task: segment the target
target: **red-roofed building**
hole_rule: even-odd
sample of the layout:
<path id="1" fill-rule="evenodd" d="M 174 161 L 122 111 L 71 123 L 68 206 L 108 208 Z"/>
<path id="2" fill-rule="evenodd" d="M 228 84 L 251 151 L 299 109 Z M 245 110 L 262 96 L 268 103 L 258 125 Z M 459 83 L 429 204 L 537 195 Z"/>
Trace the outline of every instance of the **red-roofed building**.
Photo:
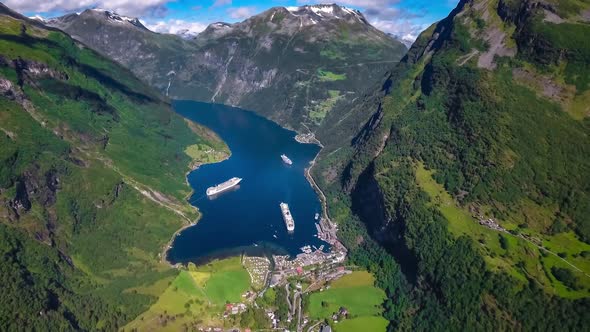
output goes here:
<path id="1" fill-rule="evenodd" d="M 297 273 L 300 275 L 303 273 L 303 268 L 299 266 L 296 268 Z"/>

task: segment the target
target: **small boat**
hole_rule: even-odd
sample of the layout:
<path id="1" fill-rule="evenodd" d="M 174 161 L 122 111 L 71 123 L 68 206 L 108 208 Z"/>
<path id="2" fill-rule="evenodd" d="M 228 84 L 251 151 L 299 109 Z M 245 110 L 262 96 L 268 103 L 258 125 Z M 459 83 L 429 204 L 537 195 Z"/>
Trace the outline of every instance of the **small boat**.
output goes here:
<path id="1" fill-rule="evenodd" d="M 292 165 L 292 163 L 291 159 L 290 159 L 284 154 L 282 154 L 281 157 L 284 163 L 289 164 L 287 165 Z"/>
<path id="2" fill-rule="evenodd" d="M 277 235 L 275 234 L 272 235 L 274 236 L 272 237 L 277 238 Z"/>
<path id="3" fill-rule="evenodd" d="M 314 219 L 317 220 L 319 219 L 319 213 L 315 213 Z"/>

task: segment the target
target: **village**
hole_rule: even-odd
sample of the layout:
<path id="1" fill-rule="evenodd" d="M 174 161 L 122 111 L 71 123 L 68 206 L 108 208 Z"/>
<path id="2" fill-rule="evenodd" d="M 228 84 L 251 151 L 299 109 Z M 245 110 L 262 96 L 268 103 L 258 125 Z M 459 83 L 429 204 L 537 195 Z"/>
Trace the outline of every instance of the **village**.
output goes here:
<path id="1" fill-rule="evenodd" d="M 301 248 L 301 252 L 294 259 L 287 255 L 274 255 L 270 257 L 242 256 L 242 264 L 249 273 L 253 289 L 243 293 L 241 302 L 227 303 L 223 315 L 224 319 L 244 313 L 249 307 L 261 308 L 258 302 L 269 289 L 284 289 L 287 295 L 286 300 L 288 308 L 288 315 L 282 324 L 276 309 L 264 308 L 273 329 L 279 329 L 288 325 L 296 327 L 297 331 L 301 331 L 304 326 L 311 323 L 309 317 L 304 316 L 302 305 L 302 296 L 313 291 L 322 291 L 330 288 L 329 283 L 352 272 L 343 265 L 346 259 L 347 250 L 336 238 L 337 226 L 326 219 L 320 218 L 316 226 L 318 232 L 317 237 L 331 245 L 329 251 L 324 251 L 324 245 L 317 247 L 308 245 Z M 335 322 L 342 314 L 346 314 L 346 309 L 342 308 L 333 318 Z M 223 331 L 218 327 L 202 328 L 201 331 Z M 320 331 L 322 325 L 316 324 L 316 330 L 308 329 L 315 331 Z"/>

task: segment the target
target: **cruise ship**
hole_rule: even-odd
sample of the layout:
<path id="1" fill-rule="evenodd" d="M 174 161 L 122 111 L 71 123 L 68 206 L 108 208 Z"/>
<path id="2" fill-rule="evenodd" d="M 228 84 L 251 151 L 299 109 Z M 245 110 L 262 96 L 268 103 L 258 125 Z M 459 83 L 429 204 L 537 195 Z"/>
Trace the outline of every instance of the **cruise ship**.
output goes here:
<path id="1" fill-rule="evenodd" d="M 281 157 L 284 163 L 289 164 L 287 165 L 292 165 L 292 161 L 284 154 L 282 154 Z"/>
<path id="2" fill-rule="evenodd" d="M 209 196 L 215 195 L 227 190 L 239 184 L 242 180 L 242 178 L 234 177 L 227 181 L 212 187 L 210 187 L 206 190 L 206 194 Z"/>
<path id="3" fill-rule="evenodd" d="M 289 209 L 289 205 L 281 201 L 280 206 L 281 210 L 284 221 L 288 231 L 293 233 L 295 225 L 294 224 L 294 220 Z"/>

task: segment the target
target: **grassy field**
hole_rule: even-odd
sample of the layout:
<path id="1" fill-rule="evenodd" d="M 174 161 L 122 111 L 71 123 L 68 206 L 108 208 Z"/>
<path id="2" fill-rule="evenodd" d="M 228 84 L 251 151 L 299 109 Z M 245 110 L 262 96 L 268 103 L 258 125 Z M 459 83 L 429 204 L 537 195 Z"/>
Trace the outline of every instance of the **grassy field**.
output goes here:
<path id="1" fill-rule="evenodd" d="M 330 82 L 335 81 L 346 80 L 346 74 L 340 74 L 325 70 L 319 69 L 317 73 L 318 79 L 322 82 Z"/>
<path id="2" fill-rule="evenodd" d="M 144 330 L 148 328 L 170 331 L 181 330 L 184 326 L 199 325 L 209 325 L 224 326 L 221 317 L 226 302 L 241 302 L 241 295 L 250 288 L 250 280 L 248 272 L 242 267 L 239 256 L 222 260 L 218 260 L 202 266 L 189 265 L 189 269 L 180 271 L 179 275 L 170 283 L 154 305 L 125 327 L 125 330 L 137 329 Z M 152 288 L 161 287 L 163 281 L 159 281 L 153 285 L 136 291 L 143 292 Z"/>
<path id="3" fill-rule="evenodd" d="M 206 284 L 205 291 L 213 302 L 217 304 L 223 304 L 227 301 L 234 302 L 239 302 L 243 293 L 248 289 L 250 277 L 245 270 L 235 270 L 233 271 L 224 271 L 213 273 L 211 277 Z"/>
<path id="4" fill-rule="evenodd" d="M 431 201 L 449 222 L 449 230 L 457 236 L 466 235 L 481 244 L 480 248 L 489 268 L 494 271 L 503 271 L 509 274 L 524 285 L 529 277 L 534 278 L 549 293 L 556 294 L 565 298 L 580 298 L 590 296 L 590 279 L 587 275 L 573 268 L 557 256 L 541 250 L 536 246 L 518 236 L 509 233 L 499 232 L 480 225 L 470 214 L 466 209 L 460 208 L 442 186 L 433 179 L 433 171 L 426 170 L 421 163 L 416 168 L 416 178 L 421 188 L 431 197 Z M 560 233 L 552 236 L 540 233 L 533 227 L 522 229 L 517 227 L 517 221 L 508 219 L 497 221 L 506 228 L 527 236 L 539 239 L 543 246 L 555 253 L 559 254 L 586 273 L 590 270 L 590 260 L 581 253 L 590 252 L 590 245 L 582 242 L 571 232 Z M 551 271 L 553 267 L 568 269 L 575 275 L 580 289 L 569 288 L 555 278 Z M 538 215 L 541 219 L 545 211 L 534 211 L 528 215 Z M 534 224 L 534 220 L 529 223 Z"/>
<path id="5" fill-rule="evenodd" d="M 312 318 L 317 319 L 322 319 L 331 317 L 333 313 L 338 311 L 340 307 L 345 307 L 349 312 L 349 318 L 346 323 L 340 322 L 344 326 L 336 331 L 354 331 L 366 321 L 373 322 L 375 329 L 364 329 L 372 331 L 385 331 L 388 322 L 380 316 L 382 309 L 381 305 L 385 297 L 385 293 L 380 289 L 374 287 L 374 277 L 369 273 L 365 271 L 357 271 L 334 282 L 329 289 L 322 292 L 313 293 L 310 297 L 309 313 Z M 357 322 L 352 322 L 359 319 L 361 319 Z"/>
<path id="6" fill-rule="evenodd" d="M 313 109 L 309 112 L 309 116 L 312 121 L 317 124 L 321 124 L 323 120 L 326 116 L 332 109 L 335 105 L 342 97 L 339 90 L 328 90 L 329 97 L 313 107 Z"/>
<path id="7" fill-rule="evenodd" d="M 217 314 L 223 310 L 222 308 L 209 303 L 205 294 L 201 288 L 197 286 L 190 273 L 186 271 L 181 271 L 179 275 L 173 280 L 167 288 L 160 296 L 155 304 L 146 312 L 142 314 L 124 328 L 129 331 L 135 329 L 142 330 L 150 329 L 157 330 L 167 330 L 171 331 L 180 330 L 184 324 L 196 321 L 213 324 L 220 324 L 220 318 Z"/>
<path id="8" fill-rule="evenodd" d="M 388 322 L 384 317 L 370 316 L 348 319 L 338 323 L 332 325 L 335 332 L 346 332 L 369 331 L 386 331 L 388 324 Z"/>
<path id="9" fill-rule="evenodd" d="M 213 163 L 225 159 L 228 155 L 226 151 L 220 150 L 216 150 L 205 144 L 195 144 L 189 146 L 185 149 L 185 153 L 192 158 L 192 159 L 201 163 Z"/>
<path id="10" fill-rule="evenodd" d="M 355 271 L 354 273 L 346 275 L 341 278 L 334 281 L 331 285 L 332 288 L 348 288 L 360 286 L 373 286 L 375 279 L 373 275 L 367 271 Z"/>

